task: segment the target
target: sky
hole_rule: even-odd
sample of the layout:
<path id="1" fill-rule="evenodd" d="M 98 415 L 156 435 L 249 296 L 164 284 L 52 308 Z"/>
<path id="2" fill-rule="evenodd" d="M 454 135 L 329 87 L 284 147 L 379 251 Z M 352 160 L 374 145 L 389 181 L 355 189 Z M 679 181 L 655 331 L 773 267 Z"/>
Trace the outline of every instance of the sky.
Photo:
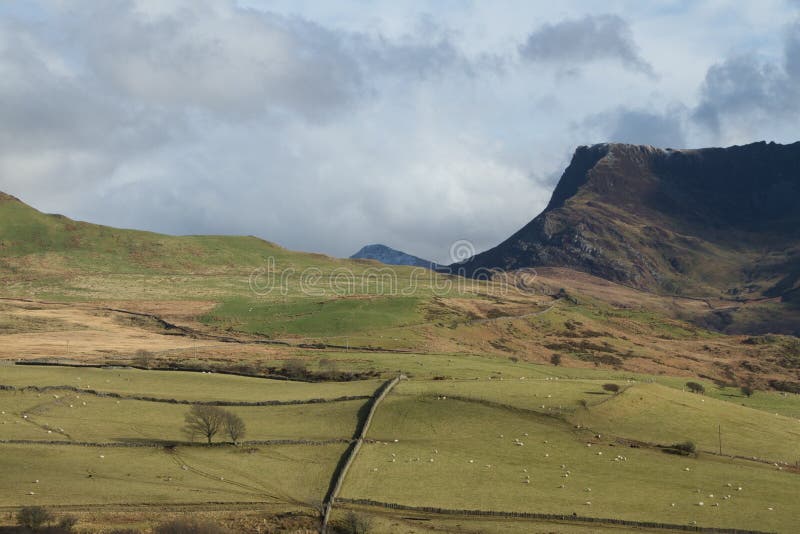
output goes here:
<path id="1" fill-rule="evenodd" d="M 787 143 L 800 139 L 800 3 L 796 0 L 621 1 L 437 0 L 424 1 L 298 0 L 85 0 L 6 0 L 0 3 L 0 189 L 44 211 L 102 224 L 176 234 L 252 234 L 292 249 L 347 257 L 365 244 L 380 243 L 447 264 L 452 242 L 468 242 L 479 252 L 500 242 L 541 212 L 576 146 L 605 142 L 621 142 L 680 148 L 733 145 L 763 140 Z"/>

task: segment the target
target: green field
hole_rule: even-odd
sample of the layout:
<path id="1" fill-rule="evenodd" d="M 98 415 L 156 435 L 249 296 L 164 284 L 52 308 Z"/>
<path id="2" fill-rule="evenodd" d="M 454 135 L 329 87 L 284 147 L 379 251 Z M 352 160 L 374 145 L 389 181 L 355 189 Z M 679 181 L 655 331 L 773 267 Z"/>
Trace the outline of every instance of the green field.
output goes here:
<path id="1" fill-rule="evenodd" d="M 374 380 L 347 382 L 309 383 L 293 381 L 264 379 L 211 373 L 105 368 L 84 368 L 0 365 L 0 384 L 18 387 L 33 386 L 71 386 L 105 392 L 112 392 L 125 395 L 148 396 L 167 399 L 244 402 L 308 400 L 313 399 L 330 399 L 348 396 L 371 395 L 381 382 Z"/>
<path id="2" fill-rule="evenodd" d="M 226 448 L 222 449 L 182 448 L 169 452 L 156 448 L 111 448 L 68 446 L 16 445 L 3 444 L 0 448 L 3 482 L 0 486 L 0 502 L 5 506 L 72 504 L 93 505 L 135 503 L 250 502 L 309 502 L 322 497 L 328 485 L 330 474 L 344 449 L 345 445 L 307 446 L 261 446 L 251 449 Z"/>
<path id="3" fill-rule="evenodd" d="M 183 433 L 184 416 L 190 408 L 185 405 L 104 398 L 55 389 L 45 394 L 25 392 L 0 392 L 0 422 L 2 439 L 27 439 L 87 442 L 115 442 L 184 441 L 188 439 Z M 225 407 L 240 416 L 247 425 L 246 440 L 253 441 L 288 439 L 324 440 L 331 439 L 349 439 L 354 432 L 357 413 L 364 404 L 363 400 L 341 402 L 255 407 Z"/>
<path id="4" fill-rule="evenodd" d="M 637 384 L 604 403 L 586 410 L 578 410 L 572 419 L 597 431 L 655 443 L 668 444 L 688 440 L 694 441 L 701 450 L 718 451 L 721 432 L 723 453 L 727 454 L 761 458 L 777 462 L 796 463 L 800 458 L 800 420 L 772 414 L 695 394 L 679 391 L 655 384 Z"/>
<path id="5" fill-rule="evenodd" d="M 607 441 L 596 441 L 592 447 L 586 447 L 593 434 L 549 417 L 454 400 L 438 400 L 396 393 L 386 400 L 368 436 L 382 443 L 365 445 L 345 484 L 343 496 L 420 506 L 439 506 L 445 508 L 548 512 L 685 524 L 693 521 L 706 526 L 732 526 L 789 532 L 793 527 L 797 509 L 794 497 L 800 489 L 800 477 L 759 464 L 704 455 L 696 459 L 665 454 L 657 450 L 613 446 Z M 614 461 L 618 454 L 628 458 L 624 461 Z M 523 442 L 523 446 L 514 445 L 515 438 Z"/>

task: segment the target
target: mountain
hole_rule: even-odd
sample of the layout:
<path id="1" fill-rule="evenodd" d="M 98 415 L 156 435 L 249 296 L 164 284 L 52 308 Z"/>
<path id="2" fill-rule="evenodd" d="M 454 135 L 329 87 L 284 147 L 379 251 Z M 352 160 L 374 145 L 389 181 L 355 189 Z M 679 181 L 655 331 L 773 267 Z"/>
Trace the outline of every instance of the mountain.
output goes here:
<path id="1" fill-rule="evenodd" d="M 417 257 L 381 244 L 366 245 L 350 257 L 350 259 L 367 259 L 376 260 L 382 263 L 390 265 L 397 265 L 421 267 L 434 269 L 438 266 L 434 262 Z"/>
<path id="2" fill-rule="evenodd" d="M 506 241 L 451 268 L 474 276 L 483 269 L 511 270 L 530 267 L 567 267 L 639 289 L 668 294 L 698 297 L 721 297 L 737 302 L 772 301 L 800 309 L 800 143 L 785 145 L 761 142 L 738 147 L 676 150 L 625 144 L 603 144 L 579 147 L 560 180 L 546 209 Z M 800 323 L 793 318 L 788 325 L 790 331 L 800 331 Z"/>

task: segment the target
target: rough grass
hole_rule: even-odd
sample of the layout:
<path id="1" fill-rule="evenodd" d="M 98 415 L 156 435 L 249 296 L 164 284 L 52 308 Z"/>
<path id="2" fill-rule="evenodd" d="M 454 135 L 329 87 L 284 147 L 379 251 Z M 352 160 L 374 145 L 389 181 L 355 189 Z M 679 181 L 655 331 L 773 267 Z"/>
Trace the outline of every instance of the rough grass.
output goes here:
<path id="1" fill-rule="evenodd" d="M 687 459 L 652 450 L 610 446 L 607 442 L 586 447 L 591 435 L 555 419 L 538 415 L 527 415 L 474 403 L 423 399 L 414 396 L 394 394 L 387 399 L 378 414 L 368 437 L 383 442 L 365 446 L 346 481 L 343 496 L 423 506 L 551 512 L 677 523 L 696 521 L 700 525 L 792 531 L 796 514 L 795 494 L 800 490 L 799 477 L 751 462 L 726 460 L 704 455 L 697 459 Z M 569 478 L 562 478 L 562 463 L 571 471 Z M 727 487 L 729 483 L 743 486 L 742 493 Z M 618 453 L 627 457 L 628 461 L 612 461 Z M 735 493 L 732 500 L 722 500 L 721 495 Z M 526 468 L 532 483 L 523 484 Z M 524 446 L 513 445 L 514 437 L 524 441 Z M 700 501 L 707 503 L 703 508 L 695 504 Z"/>
<path id="2" fill-rule="evenodd" d="M 104 504 L 220 502 L 265 502 L 308 501 L 322 498 L 328 485 L 330 475 L 344 450 L 344 445 L 314 446 L 261 446 L 245 450 L 236 448 L 213 449 L 199 448 L 178 448 L 175 453 L 149 448 L 112 448 L 24 445 L 0 445 L 0 454 L 3 460 L 3 482 L 0 486 L 0 502 L 10 506 L 71 504 L 76 505 Z"/>

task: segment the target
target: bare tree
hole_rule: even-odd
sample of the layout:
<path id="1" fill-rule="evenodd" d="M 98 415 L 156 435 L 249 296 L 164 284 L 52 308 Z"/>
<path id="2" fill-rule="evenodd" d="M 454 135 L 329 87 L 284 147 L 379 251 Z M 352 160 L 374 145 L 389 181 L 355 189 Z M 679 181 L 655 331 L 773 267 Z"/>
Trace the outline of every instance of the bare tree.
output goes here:
<path id="1" fill-rule="evenodd" d="M 224 411 L 224 419 L 223 423 L 225 431 L 233 443 L 237 443 L 245 436 L 246 428 L 244 421 L 236 414 L 228 411 Z"/>
<path id="2" fill-rule="evenodd" d="M 203 405 L 193 405 L 185 417 L 186 426 L 184 430 L 186 434 L 193 437 L 198 434 L 206 437 L 208 444 L 212 444 L 212 438 L 223 428 L 225 420 L 226 412 L 218 407 Z"/>

